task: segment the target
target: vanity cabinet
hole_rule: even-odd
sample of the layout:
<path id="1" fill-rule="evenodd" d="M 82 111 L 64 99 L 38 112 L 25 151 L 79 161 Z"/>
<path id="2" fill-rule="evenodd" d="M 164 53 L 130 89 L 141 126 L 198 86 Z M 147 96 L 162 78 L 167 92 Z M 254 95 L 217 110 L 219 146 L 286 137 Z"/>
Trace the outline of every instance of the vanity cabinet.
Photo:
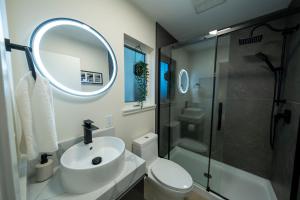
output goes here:
<path id="1" fill-rule="evenodd" d="M 126 191 L 116 200 L 144 200 L 144 176 L 142 177 Z"/>

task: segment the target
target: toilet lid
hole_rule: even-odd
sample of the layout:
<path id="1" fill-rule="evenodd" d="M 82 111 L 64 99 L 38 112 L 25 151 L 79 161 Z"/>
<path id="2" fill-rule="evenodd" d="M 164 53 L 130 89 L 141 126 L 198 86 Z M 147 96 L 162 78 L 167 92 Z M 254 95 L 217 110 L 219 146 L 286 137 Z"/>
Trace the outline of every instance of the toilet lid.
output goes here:
<path id="1" fill-rule="evenodd" d="M 189 173 L 183 168 L 174 162 L 171 161 L 166 159 L 159 159 L 152 165 L 151 170 L 151 172 L 155 179 L 159 182 L 165 186 L 178 191 L 183 191 L 190 190 L 192 186 L 193 182 L 193 181 Z"/>

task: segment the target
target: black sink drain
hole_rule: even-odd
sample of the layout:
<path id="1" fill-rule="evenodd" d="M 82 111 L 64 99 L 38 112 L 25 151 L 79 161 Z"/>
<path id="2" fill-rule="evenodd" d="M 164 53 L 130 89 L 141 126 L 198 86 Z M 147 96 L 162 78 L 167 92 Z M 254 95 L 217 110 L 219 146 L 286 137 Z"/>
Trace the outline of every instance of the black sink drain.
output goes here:
<path id="1" fill-rule="evenodd" d="M 97 165 L 101 163 L 102 161 L 102 157 L 96 157 L 92 159 L 92 163 L 93 165 Z"/>

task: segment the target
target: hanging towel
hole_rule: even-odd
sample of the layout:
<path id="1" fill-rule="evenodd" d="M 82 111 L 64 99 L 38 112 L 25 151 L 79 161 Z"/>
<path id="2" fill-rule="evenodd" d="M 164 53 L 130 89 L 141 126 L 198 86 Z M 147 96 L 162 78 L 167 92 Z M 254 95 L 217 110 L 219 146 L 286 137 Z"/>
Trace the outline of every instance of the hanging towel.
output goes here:
<path id="1" fill-rule="evenodd" d="M 34 81 L 32 77 L 31 72 L 27 72 L 20 80 L 16 88 L 16 95 L 15 93 L 16 99 L 17 110 L 20 120 L 22 129 L 18 135 L 17 136 L 17 142 L 18 148 L 21 153 L 26 154 L 29 160 L 35 159 L 38 155 L 38 150 L 36 142 L 33 131 L 33 125 L 32 127 L 33 121 L 32 114 L 31 101 L 32 89 L 34 85 Z M 22 143 L 24 143 L 25 148 L 22 148 Z"/>
<path id="2" fill-rule="evenodd" d="M 54 112 L 53 97 L 51 88 L 48 80 L 38 75 L 37 76 L 36 81 L 32 91 L 31 102 L 33 120 L 33 124 L 34 134 L 37 144 L 38 150 L 41 153 L 49 153 L 54 152 L 58 150 L 58 143 L 55 120 Z"/>
<path id="3" fill-rule="evenodd" d="M 38 75 L 36 81 L 33 80 L 31 72 L 29 71 L 21 78 L 17 86 L 16 91 L 16 99 L 17 111 L 21 124 L 21 129 L 20 133 L 16 135 L 17 140 L 18 150 L 21 154 L 25 154 L 29 160 L 36 159 L 40 153 L 50 153 L 54 152 L 58 150 L 58 143 L 55 123 L 53 101 L 53 97 L 51 89 L 48 80 Z"/>

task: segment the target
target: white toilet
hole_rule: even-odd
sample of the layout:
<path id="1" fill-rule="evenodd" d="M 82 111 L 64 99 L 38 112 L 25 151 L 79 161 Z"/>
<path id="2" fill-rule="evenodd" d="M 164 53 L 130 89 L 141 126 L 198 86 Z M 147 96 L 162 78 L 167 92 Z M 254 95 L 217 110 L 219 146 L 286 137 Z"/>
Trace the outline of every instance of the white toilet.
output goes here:
<path id="1" fill-rule="evenodd" d="M 177 200 L 183 200 L 186 195 L 192 190 L 193 185 L 193 181 L 191 176 L 186 170 L 176 163 L 172 161 L 158 157 L 158 144 L 157 135 L 153 133 L 149 133 L 133 141 L 133 153 L 134 153 L 142 158 L 146 161 L 146 165 L 148 177 L 145 181 L 146 181 L 145 192 L 145 196 L 147 200 L 164 200 L 168 199 Z"/>

